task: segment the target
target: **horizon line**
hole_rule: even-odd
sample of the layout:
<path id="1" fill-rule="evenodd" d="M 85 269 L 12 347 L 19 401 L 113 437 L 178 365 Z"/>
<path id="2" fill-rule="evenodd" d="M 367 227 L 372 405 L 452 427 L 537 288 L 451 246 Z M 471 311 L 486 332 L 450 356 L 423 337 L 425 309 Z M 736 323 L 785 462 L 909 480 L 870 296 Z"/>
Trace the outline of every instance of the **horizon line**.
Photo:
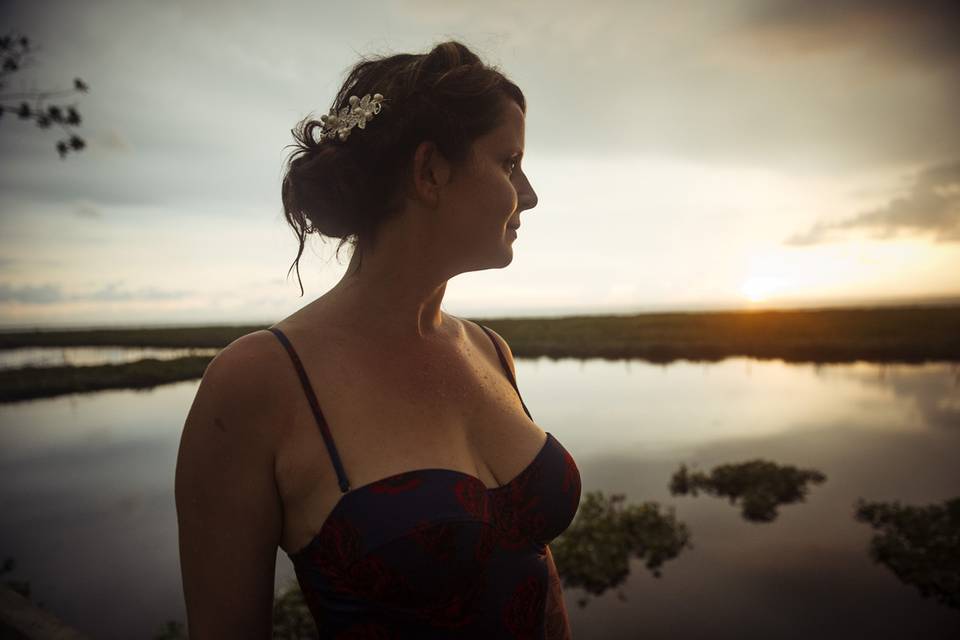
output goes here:
<path id="1" fill-rule="evenodd" d="M 564 307 L 517 310 L 504 313 L 458 313 L 463 317 L 501 320 L 526 319 L 558 319 L 574 317 L 619 315 L 624 316 L 681 313 L 693 313 L 737 312 L 744 313 L 763 312 L 832 310 L 931 306 L 951 306 L 960 305 L 960 294 L 914 297 L 849 299 L 845 301 L 827 300 L 816 300 L 785 302 L 781 304 L 757 302 L 735 303 L 716 303 L 605 307 L 597 305 L 590 308 Z M 76 324 L 39 323 L 21 324 L 5 324 L 0 320 L 0 331 L 15 333 L 45 329 L 61 331 L 78 330 L 127 330 L 150 329 L 199 328 L 233 326 L 270 326 L 275 321 L 262 321 L 248 320 L 233 322 L 220 320 L 216 321 L 188 323 L 160 322 L 146 324 L 133 322 Z"/>

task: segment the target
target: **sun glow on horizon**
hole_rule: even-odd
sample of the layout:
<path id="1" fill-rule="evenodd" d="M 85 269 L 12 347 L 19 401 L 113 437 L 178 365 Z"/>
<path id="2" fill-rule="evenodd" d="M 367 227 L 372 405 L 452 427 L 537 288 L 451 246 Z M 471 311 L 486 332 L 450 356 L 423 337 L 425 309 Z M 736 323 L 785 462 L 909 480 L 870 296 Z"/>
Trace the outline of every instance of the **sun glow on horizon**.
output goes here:
<path id="1" fill-rule="evenodd" d="M 917 238 L 883 242 L 869 239 L 859 239 L 841 243 L 799 248 L 772 248 L 754 253 L 749 260 L 738 289 L 740 296 L 753 304 L 787 300 L 794 297 L 851 295 L 856 296 L 896 293 L 902 295 L 909 292 L 892 290 L 888 283 L 899 280 L 899 273 L 907 269 L 918 270 L 927 264 L 935 271 L 937 249 Z"/>
<path id="2" fill-rule="evenodd" d="M 784 282 L 783 278 L 758 276 L 748 277 L 742 284 L 740 288 L 740 292 L 745 298 L 751 302 L 762 302 L 768 299 L 771 294 L 775 293 L 783 288 Z"/>

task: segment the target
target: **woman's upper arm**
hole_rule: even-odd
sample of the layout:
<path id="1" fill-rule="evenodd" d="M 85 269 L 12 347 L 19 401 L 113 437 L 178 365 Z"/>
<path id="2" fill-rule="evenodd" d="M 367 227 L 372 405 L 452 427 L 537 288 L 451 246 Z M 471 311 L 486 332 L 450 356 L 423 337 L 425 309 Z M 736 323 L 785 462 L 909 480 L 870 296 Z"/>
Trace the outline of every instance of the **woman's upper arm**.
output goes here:
<path id="1" fill-rule="evenodd" d="M 282 527 L 282 507 L 274 476 L 274 453 L 276 449 L 276 425 L 271 424 L 271 406 L 264 363 L 271 357 L 262 335 L 249 334 L 228 345 L 208 365 L 186 420 L 181 437 L 175 476 L 175 497 L 178 520 L 180 557 L 190 639 L 204 640 L 211 638 L 271 638 L 275 563 Z"/>

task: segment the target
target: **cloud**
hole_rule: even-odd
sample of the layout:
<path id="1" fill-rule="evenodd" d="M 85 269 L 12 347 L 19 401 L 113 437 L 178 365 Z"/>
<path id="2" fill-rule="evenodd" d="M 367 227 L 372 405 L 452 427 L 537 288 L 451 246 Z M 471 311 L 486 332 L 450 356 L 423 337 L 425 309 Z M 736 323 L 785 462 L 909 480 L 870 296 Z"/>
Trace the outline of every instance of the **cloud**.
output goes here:
<path id="1" fill-rule="evenodd" d="M 49 285 L 36 286 L 30 285 L 17 287 L 6 284 L 0 284 L 0 303 L 13 303 L 36 304 L 41 305 L 62 302 L 64 298 L 59 286 Z"/>
<path id="2" fill-rule="evenodd" d="M 82 201 L 77 204 L 75 210 L 76 215 L 82 218 L 95 219 L 102 219 L 103 215 L 99 208 L 98 208 L 92 203 L 88 201 Z"/>
<path id="3" fill-rule="evenodd" d="M 100 288 L 86 293 L 72 294 L 65 293 L 60 285 L 26 285 L 18 286 L 0 283 L 0 303 L 16 303 L 38 305 L 45 305 L 69 302 L 116 302 L 170 300 L 182 299 L 192 296 L 191 292 L 182 290 L 166 291 L 151 287 L 145 287 L 138 290 L 122 290 L 118 283 L 110 283 Z"/>
<path id="4" fill-rule="evenodd" d="M 919 366 L 890 365 L 881 367 L 879 377 L 874 371 L 850 370 L 847 375 L 866 384 L 887 388 L 896 396 L 913 402 L 927 425 L 933 428 L 960 430 L 960 397 L 957 393 L 960 371 L 949 364 L 945 366 L 939 363 Z"/>
<path id="5" fill-rule="evenodd" d="M 910 234 L 933 234 L 933 239 L 938 242 L 960 242 L 960 161 L 928 168 L 918 174 L 910 191 L 905 195 L 896 197 L 884 206 L 862 212 L 850 218 L 836 222 L 819 221 L 808 230 L 794 235 L 785 240 L 785 244 L 797 246 L 816 244 L 828 241 L 833 231 L 857 229 L 871 229 L 877 238 L 891 238 L 902 232 Z"/>
<path id="6" fill-rule="evenodd" d="M 907 43 L 942 61 L 956 60 L 952 40 L 932 36 L 951 19 L 928 19 L 930 3 L 921 1 L 919 11 L 888 2 L 798 2 L 742 0 L 661 3 L 600 0 L 589 4 L 536 2 L 442 3 L 438 0 L 411 0 L 384 5 L 364 0 L 329 8 L 310 2 L 288 2 L 286 6 L 242 3 L 243 9 L 225 12 L 219 2 L 91 3 L 19 3 L 17 13 L 25 28 L 49 47 L 44 59 L 51 69 L 80 74 L 92 85 L 81 105 L 90 148 L 65 163 L 30 131 L 0 126 L 0 148 L 11 150 L 0 163 L 0 194 L 49 203 L 70 203 L 81 197 L 105 207 L 146 204 L 184 207 L 201 200 L 279 207 L 279 177 L 290 128 L 308 112 L 325 110 L 349 67 L 363 54 L 420 51 L 447 37 L 461 39 L 521 84 L 529 100 L 528 155 L 658 156 L 707 163 L 817 172 L 829 175 L 872 167 L 923 166 L 950 156 L 960 144 L 960 129 L 952 124 L 960 104 L 959 74 L 888 64 L 880 56 L 846 57 L 843 48 L 863 36 L 882 49 L 889 38 L 864 14 L 885 16 Z M 826 41 L 838 55 L 782 57 L 755 46 Z M 37 80 L 56 81 L 52 71 Z"/>
<path id="7" fill-rule="evenodd" d="M 954 0 L 803 0 L 775 0 L 758 4 L 748 15 L 748 21 L 757 40 L 767 43 L 770 48 L 800 52 L 813 52 L 827 49 L 865 47 L 872 51 L 907 63 L 953 67 L 960 62 L 960 4 Z"/>
<path id="8" fill-rule="evenodd" d="M 142 300 L 172 300 L 186 298 L 192 294 L 188 291 L 166 291 L 151 287 L 144 287 L 138 290 L 130 291 L 122 291 L 118 283 L 111 283 L 99 289 L 85 294 L 70 296 L 70 300 L 107 302 Z"/>

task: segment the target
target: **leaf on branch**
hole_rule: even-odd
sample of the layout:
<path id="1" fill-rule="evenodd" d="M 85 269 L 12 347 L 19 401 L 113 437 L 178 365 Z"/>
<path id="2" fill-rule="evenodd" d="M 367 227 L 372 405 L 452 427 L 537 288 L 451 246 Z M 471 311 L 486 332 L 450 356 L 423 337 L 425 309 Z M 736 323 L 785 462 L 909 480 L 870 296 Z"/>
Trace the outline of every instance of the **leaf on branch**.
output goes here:
<path id="1" fill-rule="evenodd" d="M 34 120 L 38 128 L 47 129 L 55 123 L 70 132 L 65 125 L 74 126 L 81 124 L 81 116 L 73 106 L 43 104 L 46 98 L 62 93 L 64 91 L 52 91 L 46 92 L 32 91 L 21 93 L 10 94 L 6 99 L 12 101 L 18 99 L 36 100 L 34 107 L 27 101 L 0 106 L 0 117 L 5 113 L 11 113 L 23 120 Z M 15 71 L 22 71 L 32 65 L 31 52 L 31 39 L 16 32 L 8 32 L 0 35 L 0 92 L 6 88 L 6 76 Z M 75 135 L 56 141 L 56 149 L 62 160 L 69 152 L 83 150 L 87 145 L 84 139 Z M 73 91 L 88 93 L 89 87 L 81 78 L 75 77 L 73 83 Z"/>

